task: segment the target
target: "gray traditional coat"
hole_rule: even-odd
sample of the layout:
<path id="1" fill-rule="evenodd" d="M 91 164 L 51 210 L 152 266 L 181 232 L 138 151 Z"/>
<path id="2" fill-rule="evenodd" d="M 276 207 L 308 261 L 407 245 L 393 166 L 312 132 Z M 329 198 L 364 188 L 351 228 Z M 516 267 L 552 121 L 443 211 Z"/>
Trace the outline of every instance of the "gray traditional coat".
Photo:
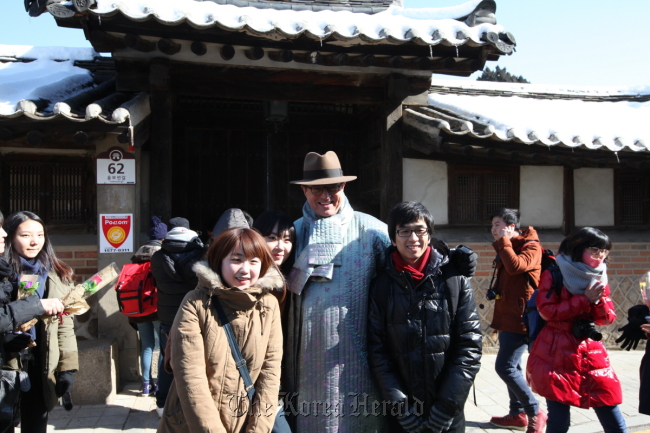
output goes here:
<path id="1" fill-rule="evenodd" d="M 380 416 L 373 416 L 370 402 L 380 399 L 368 368 L 366 335 L 369 285 L 383 259 L 384 250 L 390 245 L 385 224 L 371 216 L 353 211 L 346 197 L 338 214 L 327 218 L 317 218 L 307 202 L 303 208 L 303 218 L 296 221 L 296 262 L 289 278 L 289 289 L 300 298 L 296 309 L 290 312 L 291 334 L 285 348 L 291 345 L 294 352 L 287 355 L 292 363 L 290 374 L 294 376 L 290 398 L 286 413 L 296 415 L 297 433 L 335 432 L 348 433 L 386 431 L 385 420 Z"/>

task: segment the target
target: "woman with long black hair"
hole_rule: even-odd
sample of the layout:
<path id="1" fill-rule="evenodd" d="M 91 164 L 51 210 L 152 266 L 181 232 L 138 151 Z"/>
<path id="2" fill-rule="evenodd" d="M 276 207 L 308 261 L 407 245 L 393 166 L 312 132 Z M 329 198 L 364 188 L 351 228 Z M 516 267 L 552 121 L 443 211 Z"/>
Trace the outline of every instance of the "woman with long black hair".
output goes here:
<path id="1" fill-rule="evenodd" d="M 62 316 L 62 318 L 52 317 L 38 321 L 28 332 L 37 345 L 27 349 L 27 356 L 22 357 L 32 385 L 29 391 L 22 393 L 20 402 L 21 420 L 21 431 L 33 433 L 46 433 L 48 414 L 57 404 L 57 399 L 71 389 L 78 366 L 78 352 L 72 316 Z M 44 223 L 36 214 L 26 211 L 12 213 L 5 222 L 7 237 L 4 256 L 11 268 L 10 280 L 17 289 L 22 276 L 29 275 L 34 276 L 35 295 L 40 299 L 60 299 L 72 290 L 73 272 L 69 266 L 57 258 L 49 239 Z"/>
<path id="2" fill-rule="evenodd" d="M 594 409 L 605 433 L 622 433 L 626 431 L 626 424 L 618 405 L 622 402 L 621 384 L 611 366 L 605 347 L 600 340 L 602 336 L 595 326 L 605 326 L 613 323 L 616 318 L 607 278 L 607 258 L 612 245 L 608 236 L 598 229 L 586 227 L 576 231 L 565 238 L 561 244 L 556 259 L 561 274 L 562 284 L 560 290 L 554 290 L 554 277 L 551 271 L 546 271 L 541 275 L 537 305 L 540 315 L 548 322 L 535 340 L 527 364 L 527 378 L 533 391 L 546 398 L 548 411 L 546 433 L 563 433 L 568 431 L 570 424 L 570 406 Z"/>
<path id="3" fill-rule="evenodd" d="M 0 365 L 4 366 L 0 374 L 2 378 L 2 398 L 0 402 L 0 433 L 12 432 L 14 428 L 14 419 L 19 399 L 19 390 L 14 387 L 20 379 L 18 371 L 10 366 L 12 359 L 20 351 L 26 348 L 31 339 L 27 335 L 14 331 L 18 326 L 42 315 L 54 315 L 62 312 L 64 308 L 62 302 L 58 299 L 40 299 L 36 296 L 29 296 L 23 299 L 11 302 L 13 286 L 9 280 L 13 272 L 11 267 L 2 255 L 4 253 L 7 234 L 2 227 L 5 219 L 0 211 L 0 332 L 4 332 L 0 346 Z"/>

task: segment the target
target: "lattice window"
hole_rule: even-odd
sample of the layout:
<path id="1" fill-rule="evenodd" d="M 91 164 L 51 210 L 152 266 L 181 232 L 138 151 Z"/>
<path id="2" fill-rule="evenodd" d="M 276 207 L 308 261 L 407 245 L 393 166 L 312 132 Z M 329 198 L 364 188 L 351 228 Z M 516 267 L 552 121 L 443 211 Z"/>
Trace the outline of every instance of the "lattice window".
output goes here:
<path id="1" fill-rule="evenodd" d="M 65 159 L 57 160 L 33 157 L 28 160 L 18 157 L 2 160 L 2 179 L 3 189 L 0 194 L 3 213 L 8 214 L 15 211 L 24 210 L 33 212 L 40 216 L 47 224 L 74 224 L 87 223 L 91 213 L 89 209 L 94 183 L 88 181 L 93 178 L 93 173 L 89 169 L 87 162 Z"/>
<path id="2" fill-rule="evenodd" d="M 488 223 L 489 214 L 502 207 L 518 207 L 519 179 L 517 168 L 466 166 L 449 164 L 449 212 L 451 224 L 474 225 L 484 225 Z"/>
<path id="3" fill-rule="evenodd" d="M 8 206 L 3 207 L 15 210 L 29 210 L 39 215 L 42 213 L 41 202 L 41 188 L 42 182 L 41 167 L 36 166 L 19 164 L 8 167 L 9 176 L 8 189 Z"/>
<path id="4" fill-rule="evenodd" d="M 76 221 L 82 219 L 84 210 L 83 189 L 83 181 L 85 174 L 85 170 L 81 167 L 54 167 L 52 170 L 52 186 L 51 219 L 57 221 Z"/>
<path id="5" fill-rule="evenodd" d="M 617 171 L 616 180 L 616 224 L 625 225 L 645 225 L 650 224 L 650 180 L 646 173 Z"/>

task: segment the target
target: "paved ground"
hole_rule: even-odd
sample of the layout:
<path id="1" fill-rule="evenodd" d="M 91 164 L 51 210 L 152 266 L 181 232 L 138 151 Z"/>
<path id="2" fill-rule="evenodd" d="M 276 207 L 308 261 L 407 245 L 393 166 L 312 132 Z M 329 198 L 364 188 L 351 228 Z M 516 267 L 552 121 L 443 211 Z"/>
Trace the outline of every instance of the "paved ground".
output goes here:
<path id="1" fill-rule="evenodd" d="M 138 396 L 139 384 L 134 383 L 126 386 L 112 405 L 78 405 L 68 413 L 59 406 L 50 415 L 50 422 L 48 432 L 67 431 L 78 433 L 116 433 L 122 431 L 133 433 L 152 433 L 156 431 L 158 417 L 155 411 L 155 398 Z M 476 393 L 477 405 L 475 407 L 471 393 L 466 405 L 467 433 L 510 431 L 491 426 L 488 421 L 492 415 L 503 415 L 507 414 L 508 400 L 506 388 L 494 371 L 495 355 L 484 355 L 481 369 L 476 380 Z M 639 415 L 637 410 L 638 396 L 638 369 L 643 352 L 612 351 L 610 355 L 614 368 L 622 382 L 624 395 L 624 401 L 621 407 L 627 422 L 629 432 L 637 432 L 650 433 L 650 416 Z M 603 431 L 593 410 L 572 409 L 572 422 L 571 433 L 593 433 Z"/>

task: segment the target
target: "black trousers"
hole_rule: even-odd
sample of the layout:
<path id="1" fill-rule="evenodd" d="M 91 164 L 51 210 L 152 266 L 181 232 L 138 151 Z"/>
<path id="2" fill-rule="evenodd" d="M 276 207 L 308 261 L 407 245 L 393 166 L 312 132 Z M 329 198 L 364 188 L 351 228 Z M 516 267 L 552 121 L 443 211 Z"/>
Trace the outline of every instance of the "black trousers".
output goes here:
<path id="1" fill-rule="evenodd" d="M 41 366 L 41 357 L 40 350 L 43 346 L 39 345 L 29 350 L 33 356 L 28 362 L 27 370 L 31 384 L 31 387 L 29 391 L 22 393 L 20 404 L 20 413 L 21 431 L 27 433 L 46 433 L 47 429 L 48 413 L 44 398 L 43 370 Z"/>

